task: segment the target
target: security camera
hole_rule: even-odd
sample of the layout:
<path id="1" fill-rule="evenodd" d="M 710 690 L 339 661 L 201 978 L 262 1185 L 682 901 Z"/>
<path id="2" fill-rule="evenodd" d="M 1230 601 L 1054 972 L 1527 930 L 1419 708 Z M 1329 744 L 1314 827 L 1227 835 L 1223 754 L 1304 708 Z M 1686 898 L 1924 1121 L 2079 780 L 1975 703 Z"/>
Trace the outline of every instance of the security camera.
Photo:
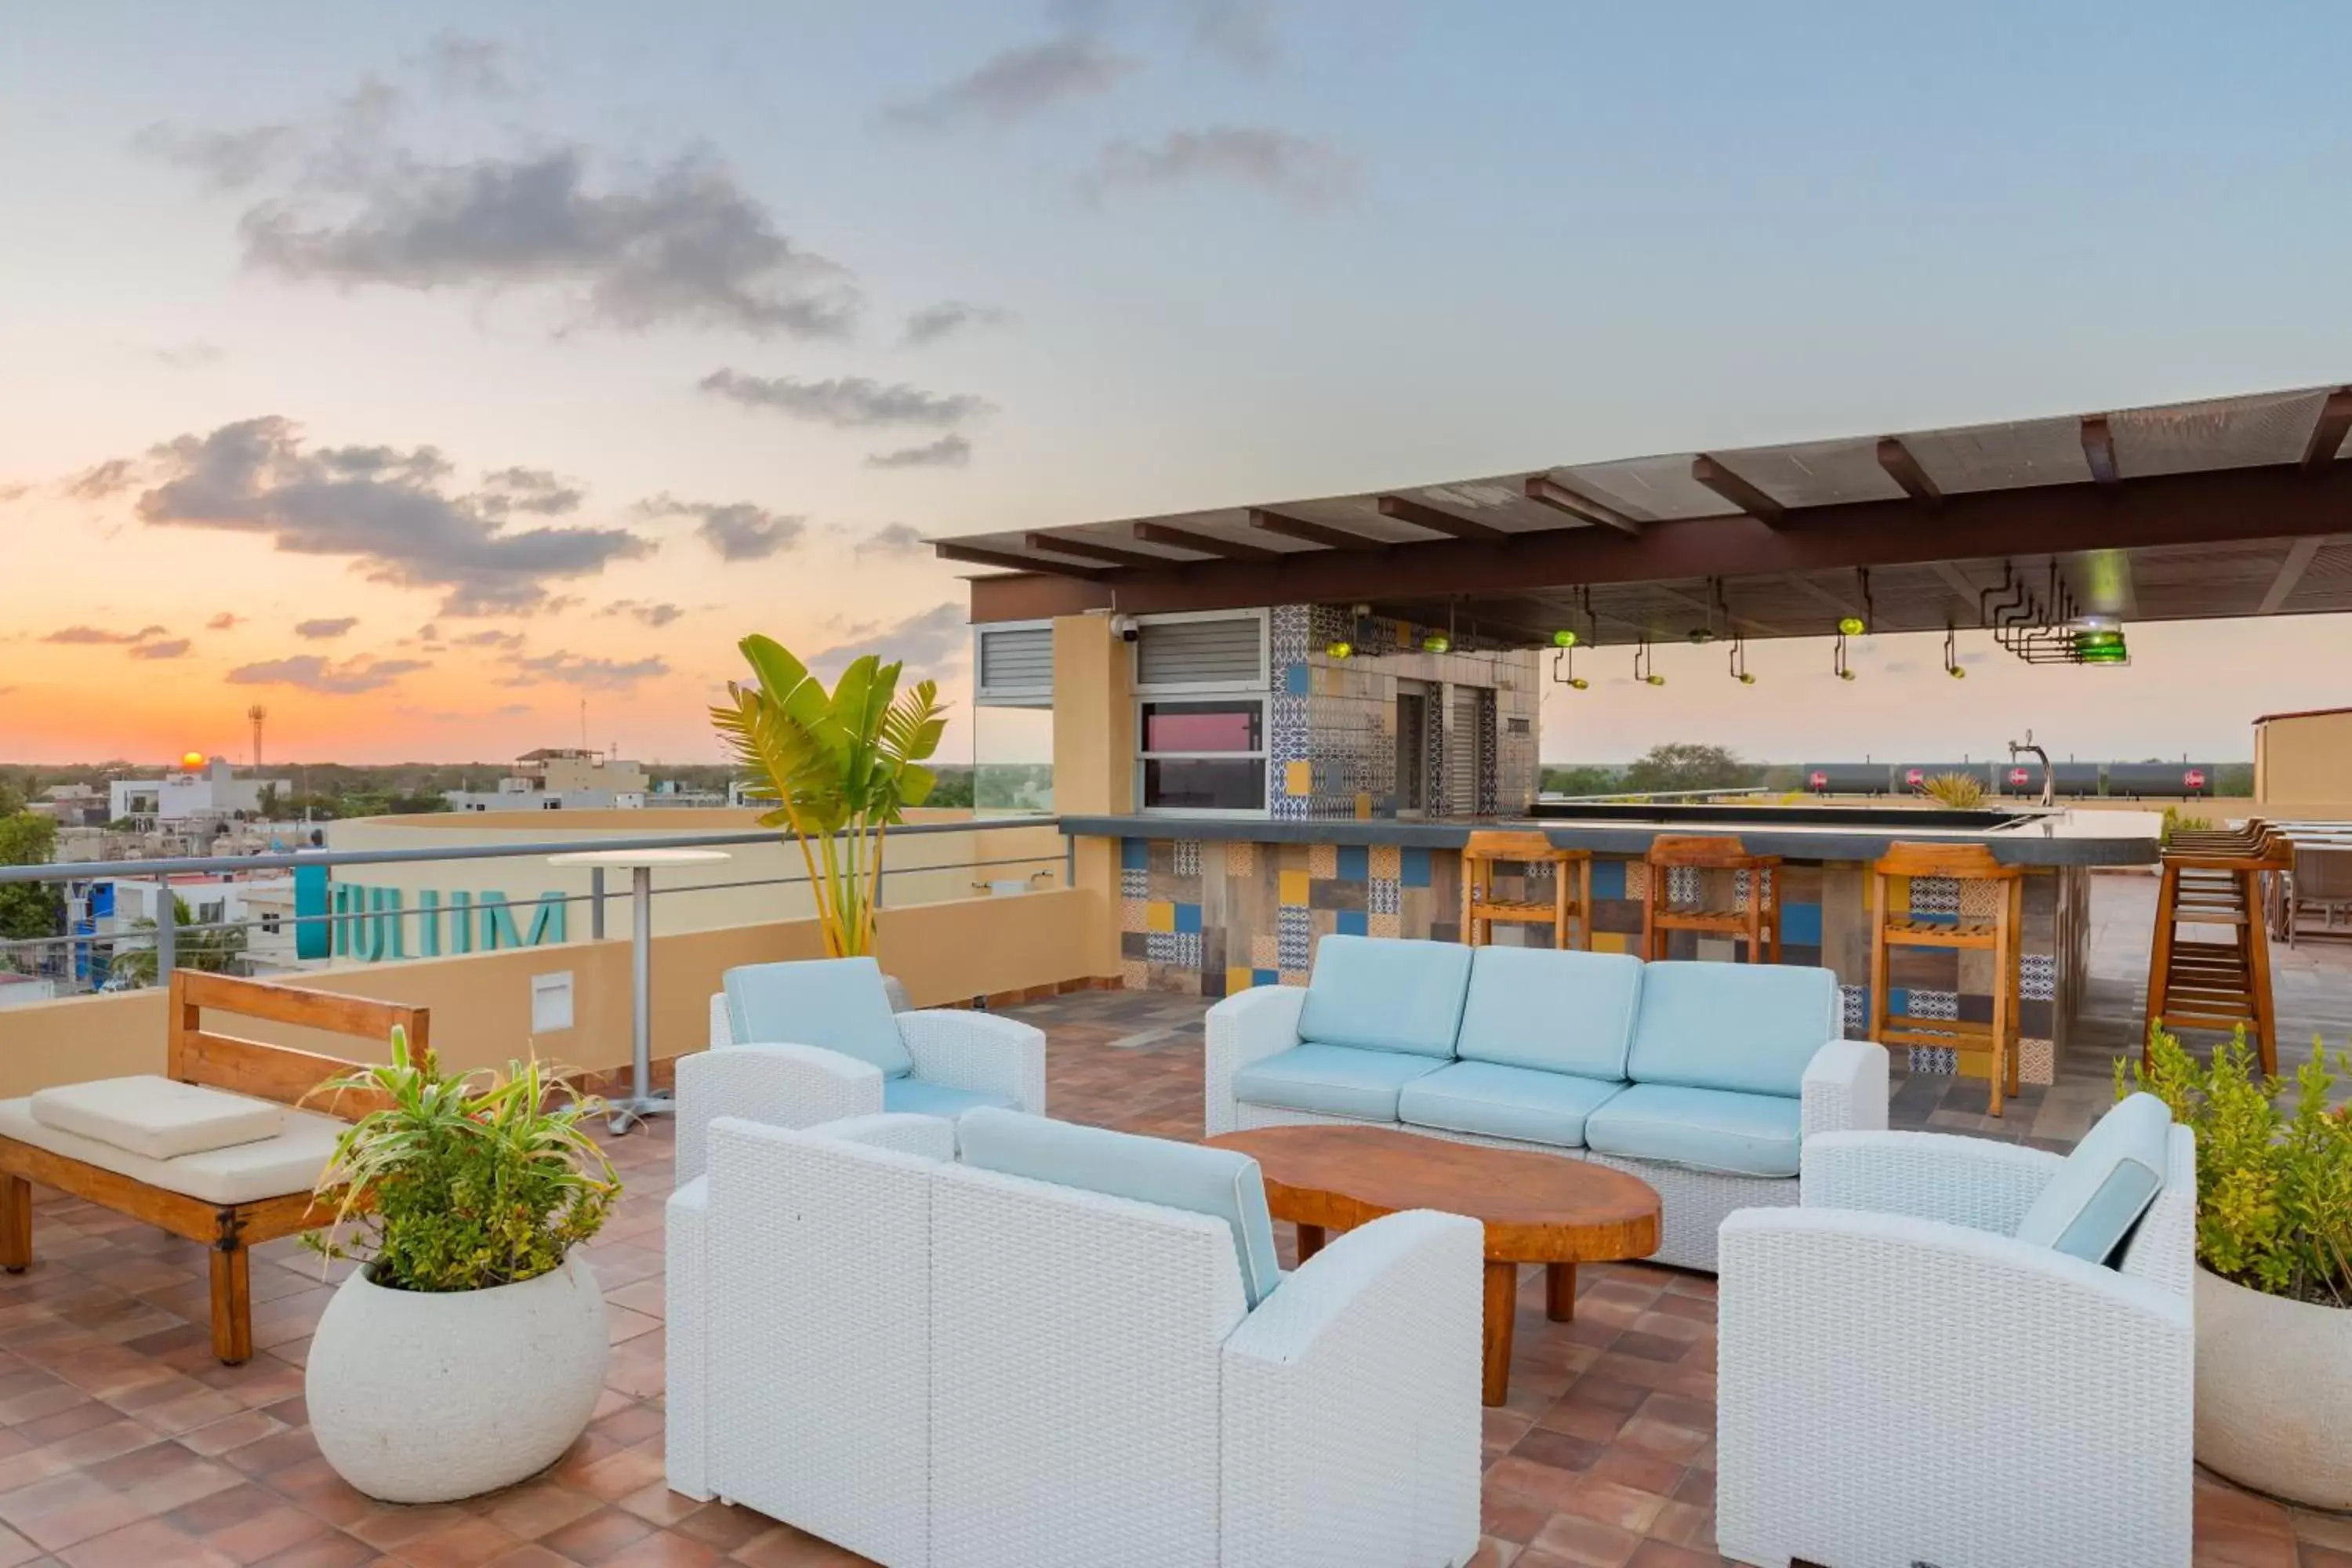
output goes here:
<path id="1" fill-rule="evenodd" d="M 1128 616 L 1114 616 L 1111 620 L 1112 628 L 1123 642 L 1133 643 L 1139 639 L 1139 628 L 1135 618 Z"/>

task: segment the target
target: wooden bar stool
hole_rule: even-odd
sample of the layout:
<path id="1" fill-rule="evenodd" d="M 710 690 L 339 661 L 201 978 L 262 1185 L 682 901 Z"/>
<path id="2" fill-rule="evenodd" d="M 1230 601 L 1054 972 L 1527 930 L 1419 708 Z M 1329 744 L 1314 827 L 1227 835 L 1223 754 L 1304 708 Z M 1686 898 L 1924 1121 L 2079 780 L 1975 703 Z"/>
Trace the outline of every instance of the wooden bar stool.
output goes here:
<path id="1" fill-rule="evenodd" d="M 2020 942 L 2023 874 L 2020 868 L 2000 864 L 1987 846 L 1897 842 L 1873 866 L 1872 1025 L 1868 1037 L 1883 1046 L 1982 1047 L 1990 1052 L 1989 1114 L 2002 1116 L 2005 1096 L 2019 1093 Z M 1889 952 L 1894 947 L 1990 951 L 1993 960 L 1992 1016 L 1990 1023 L 1889 1013 Z M 1950 921 L 1925 920 L 1909 909 L 1898 913 L 1892 908 L 1889 878 L 1940 879 L 2000 884 L 2000 897 L 1990 919 L 1958 912 Z"/>
<path id="2" fill-rule="evenodd" d="M 1654 838 L 1648 853 L 1649 888 L 1644 905 L 1643 948 L 1646 959 L 1664 958 L 1668 931 L 1681 930 L 1747 938 L 1748 963 L 1779 963 L 1780 951 L 1780 903 L 1777 883 L 1780 857 L 1748 855 L 1739 838 L 1725 836 L 1661 836 Z M 1679 868 L 1696 871 L 1695 897 L 1678 901 L 1673 897 L 1672 873 Z M 1747 872 L 1749 890 L 1744 910 L 1724 884 Z M 1710 879 L 1721 889 L 1710 892 Z"/>
<path id="3" fill-rule="evenodd" d="M 2145 1059 L 2147 1030 L 2157 1025 L 2229 1031 L 2242 1026 L 2254 1039 L 2263 1073 L 2277 1073 L 2276 1031 L 2263 878 L 2292 868 L 2292 844 L 2257 822 L 2234 836 L 2196 836 L 2184 847 L 2168 847 L 2163 855 L 2142 1039 Z M 2183 925 L 2222 929 L 2223 940 L 2184 940 L 2179 931 Z"/>
<path id="4" fill-rule="evenodd" d="M 1591 855 L 1588 851 L 1556 848 L 1540 831 L 1479 830 L 1469 835 L 1462 852 L 1462 940 L 1470 946 L 1490 945 L 1494 921 L 1551 925 L 1554 947 L 1591 950 Z M 1531 875 L 1541 865 L 1552 868 L 1553 897 L 1549 901 L 1499 899 L 1493 891 L 1496 865 L 1503 862 L 1525 864 Z M 1569 938 L 1571 921 L 1579 928 L 1579 938 L 1572 945 Z"/>

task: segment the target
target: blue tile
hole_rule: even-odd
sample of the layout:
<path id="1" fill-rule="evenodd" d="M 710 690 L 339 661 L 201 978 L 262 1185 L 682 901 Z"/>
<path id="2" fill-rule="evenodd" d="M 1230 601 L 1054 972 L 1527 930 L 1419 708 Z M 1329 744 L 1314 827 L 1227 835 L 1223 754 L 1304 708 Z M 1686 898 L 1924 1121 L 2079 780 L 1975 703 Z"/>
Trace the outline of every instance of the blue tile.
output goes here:
<path id="1" fill-rule="evenodd" d="M 1368 935 L 1368 916 L 1364 910 L 1342 910 L 1336 911 L 1336 930 L 1338 933 L 1361 936 Z"/>
<path id="2" fill-rule="evenodd" d="M 1178 933 L 1200 933 L 1202 929 L 1202 907 L 1197 903 L 1178 902 L 1173 907 L 1174 929 Z"/>
<path id="3" fill-rule="evenodd" d="M 1820 903 L 1791 903 L 1784 906 L 1780 911 L 1783 943 L 1820 946 L 1822 939 L 1822 914 Z"/>
<path id="4" fill-rule="evenodd" d="M 1121 869 L 1149 870 L 1149 841 L 1139 838 L 1123 838 L 1121 842 Z"/>
<path id="5" fill-rule="evenodd" d="M 1403 886 L 1426 888 L 1432 885 L 1432 865 L 1431 851 L 1424 847 L 1405 847 L 1401 851 L 1401 881 Z"/>
<path id="6" fill-rule="evenodd" d="M 1253 986 L 1277 985 L 1280 982 L 1280 972 L 1275 969 L 1258 968 L 1251 971 Z"/>
<path id="7" fill-rule="evenodd" d="M 1621 859 L 1596 858 L 1591 863 L 1591 892 L 1595 900 L 1625 899 L 1626 895 L 1626 862 Z"/>
<path id="8" fill-rule="evenodd" d="M 1339 880 L 1352 882 L 1369 881 L 1369 849 L 1362 846 L 1340 846 L 1336 850 L 1336 874 Z"/>
<path id="9" fill-rule="evenodd" d="M 1886 1001 L 1886 1008 L 1890 1016 L 1908 1016 L 1908 990 L 1904 988 L 1889 987 Z"/>
<path id="10" fill-rule="evenodd" d="M 1285 689 L 1290 695 L 1304 696 L 1309 693 L 1310 668 L 1303 662 L 1293 662 L 1285 667 Z"/>

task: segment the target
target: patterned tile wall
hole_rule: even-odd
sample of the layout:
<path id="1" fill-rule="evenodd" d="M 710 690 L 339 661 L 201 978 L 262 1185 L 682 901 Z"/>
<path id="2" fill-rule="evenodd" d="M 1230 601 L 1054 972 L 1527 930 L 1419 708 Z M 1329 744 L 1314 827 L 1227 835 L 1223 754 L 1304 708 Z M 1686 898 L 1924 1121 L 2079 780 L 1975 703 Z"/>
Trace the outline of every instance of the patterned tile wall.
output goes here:
<path id="1" fill-rule="evenodd" d="M 1127 986 L 1215 997 L 1255 984 L 1305 984 L 1317 940 L 1333 932 L 1459 941 L 1460 875 L 1457 853 L 1401 847 L 1123 839 L 1121 881 L 1122 977 Z M 1788 862 L 1769 895 L 1780 904 L 1783 963 L 1829 966 L 1841 977 L 1846 1034 L 1864 1038 L 1870 1016 L 1871 930 L 1864 868 L 1850 863 Z M 2080 952 L 2081 870 L 2032 872 L 2024 882 L 2021 1017 L 2021 1079 L 2049 1083 L 2071 1005 L 2062 1006 L 2057 978 L 2074 966 L 2059 959 Z M 1992 973 L 1989 953 L 1897 948 L 1890 955 L 1890 1008 L 1917 1016 L 1990 1020 Z M 1592 868 L 1594 948 L 1638 953 L 1649 878 L 1641 861 L 1596 856 Z M 1967 894 L 1923 880 L 1894 884 L 1893 901 L 1921 918 L 1958 920 Z M 1911 1070 L 1985 1075 L 1985 1052 L 1926 1046 L 1910 1050 Z M 1744 942 L 1676 931 L 1669 939 L 1668 958 L 1736 962 Z M 1505 878 L 1496 890 L 1506 897 L 1550 898 L 1548 877 Z M 1506 929 L 1497 941 L 1528 941 L 1530 932 Z"/>

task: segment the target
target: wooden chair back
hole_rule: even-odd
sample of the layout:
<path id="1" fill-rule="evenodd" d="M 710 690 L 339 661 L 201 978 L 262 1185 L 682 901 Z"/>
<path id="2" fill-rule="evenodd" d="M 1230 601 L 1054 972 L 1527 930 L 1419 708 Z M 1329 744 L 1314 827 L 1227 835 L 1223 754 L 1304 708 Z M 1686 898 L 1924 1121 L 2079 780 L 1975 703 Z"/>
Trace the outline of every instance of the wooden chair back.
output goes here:
<path id="1" fill-rule="evenodd" d="M 1561 860 L 1568 854 L 1554 847 L 1541 831 L 1484 829 L 1469 833 L 1462 854 L 1472 858 L 1514 862 L 1542 863 Z"/>
<path id="2" fill-rule="evenodd" d="M 1948 844 L 1931 842 L 1896 842 L 1874 863 L 1874 871 L 1880 877 L 1933 878 L 1969 880 L 2013 880 L 2022 876 L 2021 868 L 2000 863 L 1990 847 L 1980 844 Z"/>
<path id="3" fill-rule="evenodd" d="M 421 1053 L 429 1043 L 429 1009 L 300 989 L 249 979 L 175 969 L 171 981 L 167 1069 L 170 1078 L 297 1106 L 325 1082 L 379 1057 L 395 1025 L 405 1029 L 412 1051 Z M 360 1061 L 239 1037 L 203 1026 L 206 1011 L 312 1028 L 366 1040 L 371 1047 Z M 382 1107 L 380 1095 L 347 1093 L 306 1107 L 328 1114 L 356 1118 Z"/>
<path id="4" fill-rule="evenodd" d="M 1769 858 L 1749 856 L 1738 837 L 1717 835 L 1661 835 L 1653 839 L 1647 858 L 1653 866 L 1744 868 L 1769 863 Z"/>

